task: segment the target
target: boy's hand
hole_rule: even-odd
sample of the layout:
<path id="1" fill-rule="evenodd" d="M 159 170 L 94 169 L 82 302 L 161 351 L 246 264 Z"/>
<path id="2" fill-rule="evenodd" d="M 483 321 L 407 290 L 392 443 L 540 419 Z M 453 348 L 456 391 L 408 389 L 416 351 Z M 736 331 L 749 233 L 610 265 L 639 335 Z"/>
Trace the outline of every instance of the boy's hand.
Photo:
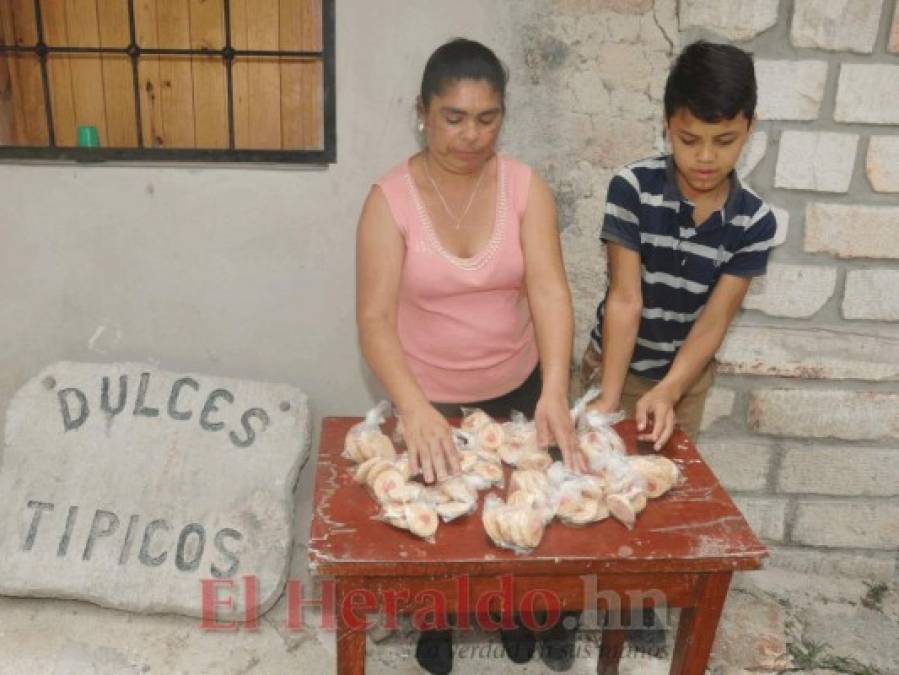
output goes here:
<path id="1" fill-rule="evenodd" d="M 620 403 L 617 401 L 612 401 L 601 395 L 585 406 L 585 412 L 595 411 L 604 414 L 610 414 L 616 412 L 620 409 Z"/>
<path id="2" fill-rule="evenodd" d="M 637 401 L 635 408 L 635 414 L 638 432 L 638 440 L 651 442 L 656 453 L 662 449 L 673 433 L 676 420 L 674 409 L 678 399 L 676 395 L 661 384 L 654 387 Z"/>

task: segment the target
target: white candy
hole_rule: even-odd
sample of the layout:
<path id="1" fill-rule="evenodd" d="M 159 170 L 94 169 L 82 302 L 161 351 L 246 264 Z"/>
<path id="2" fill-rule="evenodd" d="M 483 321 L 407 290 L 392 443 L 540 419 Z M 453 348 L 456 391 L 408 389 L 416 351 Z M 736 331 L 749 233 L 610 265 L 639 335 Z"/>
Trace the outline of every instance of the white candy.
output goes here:
<path id="1" fill-rule="evenodd" d="M 464 417 L 461 422 L 460 427 L 463 431 L 474 433 L 478 432 L 483 427 L 493 422 L 492 418 L 484 412 L 482 410 L 476 409 Z"/>
<path id="2" fill-rule="evenodd" d="M 428 504 L 420 502 L 406 503 L 404 516 L 407 522 L 409 531 L 418 536 L 424 538 L 428 538 L 434 535 L 439 524 L 439 521 L 436 510 Z"/>

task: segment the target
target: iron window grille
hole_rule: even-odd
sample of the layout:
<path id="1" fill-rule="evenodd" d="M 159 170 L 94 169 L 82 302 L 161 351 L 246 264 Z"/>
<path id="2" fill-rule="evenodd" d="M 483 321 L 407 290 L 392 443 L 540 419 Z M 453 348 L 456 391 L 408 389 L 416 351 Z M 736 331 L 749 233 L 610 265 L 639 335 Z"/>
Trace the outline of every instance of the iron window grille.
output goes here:
<path id="1" fill-rule="evenodd" d="M 39 60 L 49 144 L 45 146 L 0 146 L 0 158 L 92 161 L 125 160 L 222 162 L 266 162 L 319 164 L 336 162 L 335 39 L 335 19 L 334 0 L 322 0 L 322 51 L 243 50 L 232 46 L 231 0 L 223 0 L 225 44 L 222 49 L 184 49 L 142 48 L 137 42 L 134 0 L 127 0 L 130 42 L 127 47 L 102 47 L 50 46 L 45 42 L 40 0 L 34 0 L 37 42 L 32 46 L 0 45 L 0 57 L 5 53 L 34 53 Z M 321 150 L 235 149 L 235 136 L 232 71 L 234 60 L 239 57 L 304 58 L 322 61 L 323 74 L 323 146 Z M 163 56 L 221 56 L 225 62 L 226 78 L 228 130 L 228 149 L 174 148 L 149 148 L 144 146 L 139 79 L 139 60 L 142 55 Z M 114 54 L 130 56 L 138 144 L 136 148 L 93 148 L 60 146 L 56 145 L 47 63 L 50 54 Z"/>

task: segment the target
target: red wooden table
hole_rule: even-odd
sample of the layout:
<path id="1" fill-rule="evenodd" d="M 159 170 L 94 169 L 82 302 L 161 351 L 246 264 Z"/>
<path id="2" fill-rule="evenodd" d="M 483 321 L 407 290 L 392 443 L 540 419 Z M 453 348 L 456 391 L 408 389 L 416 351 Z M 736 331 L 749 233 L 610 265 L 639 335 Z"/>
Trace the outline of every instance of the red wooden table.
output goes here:
<path id="1" fill-rule="evenodd" d="M 346 432 L 359 418 L 326 418 L 322 424 L 314 494 L 315 509 L 309 543 L 310 564 L 315 575 L 335 580 L 337 606 L 357 604 L 370 591 L 382 610 L 386 600 L 404 610 L 435 606 L 434 593 L 440 594 L 451 613 L 473 611 L 477 598 L 500 591 L 500 577 L 511 578 L 513 607 L 519 608 L 548 590 L 560 602 L 562 610 L 623 610 L 652 605 L 682 608 L 670 672 L 679 675 L 700 675 L 704 673 L 733 571 L 757 569 L 768 553 L 687 437 L 678 430 L 662 452 L 678 464 L 687 482 L 648 504 L 631 532 L 612 518 L 579 529 L 553 522 L 548 526 L 540 546 L 526 556 L 495 547 L 483 530 L 479 512 L 440 526 L 433 544 L 374 519 L 379 507 L 351 477 L 351 463 L 340 456 Z M 365 673 L 365 632 L 337 611 L 337 671 L 340 675 Z M 597 667 L 599 673 L 616 673 L 624 639 L 624 630 L 605 628 Z M 630 452 L 637 452 L 635 423 L 629 420 L 616 425 Z"/>

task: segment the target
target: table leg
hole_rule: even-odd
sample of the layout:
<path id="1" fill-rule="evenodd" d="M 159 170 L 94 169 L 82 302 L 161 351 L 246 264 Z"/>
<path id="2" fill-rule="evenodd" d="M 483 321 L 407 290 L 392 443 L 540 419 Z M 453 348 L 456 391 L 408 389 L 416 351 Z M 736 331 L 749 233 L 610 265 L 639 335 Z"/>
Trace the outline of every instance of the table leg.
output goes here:
<path id="1" fill-rule="evenodd" d="M 598 675 L 618 675 L 619 669 L 619 662 L 623 654 L 626 632 L 621 629 L 613 629 L 606 627 L 602 632 L 600 648 L 597 666 L 597 671 Z"/>
<path id="2" fill-rule="evenodd" d="M 696 598 L 694 606 L 682 609 L 670 671 L 670 675 L 704 675 L 733 572 L 702 574 L 698 583 Z"/>
<path id="3" fill-rule="evenodd" d="M 352 585 L 338 581 L 336 587 L 337 613 L 337 632 L 336 637 L 337 659 L 337 675 L 364 675 L 365 665 L 366 632 L 364 628 L 352 627 L 347 623 L 347 618 L 340 609 L 344 606 L 344 597 L 348 588 L 352 591 Z"/>

